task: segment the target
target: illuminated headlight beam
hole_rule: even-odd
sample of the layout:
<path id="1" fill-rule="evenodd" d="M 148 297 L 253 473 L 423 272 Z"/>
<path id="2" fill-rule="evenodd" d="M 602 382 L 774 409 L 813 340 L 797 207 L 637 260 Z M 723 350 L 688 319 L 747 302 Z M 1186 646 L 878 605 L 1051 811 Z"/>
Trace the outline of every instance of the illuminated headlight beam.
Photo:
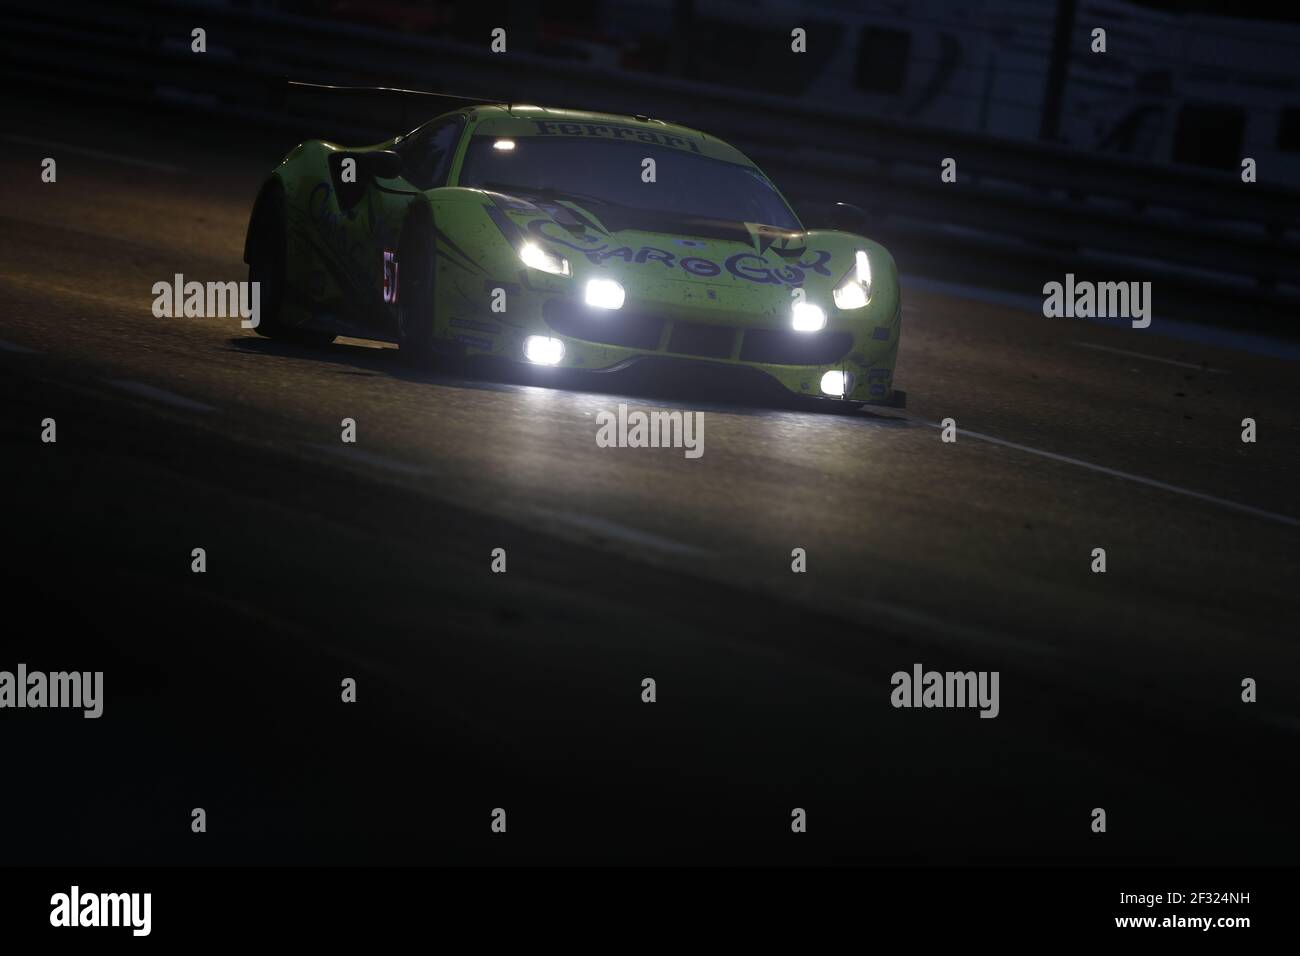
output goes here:
<path id="1" fill-rule="evenodd" d="M 833 292 L 834 301 L 837 308 L 845 311 L 858 309 L 867 305 L 870 299 L 872 282 L 870 262 L 866 252 L 859 249 L 855 254 L 855 266 L 853 271 Z"/>
<path id="2" fill-rule="evenodd" d="M 623 306 L 625 299 L 625 291 L 621 284 L 612 279 L 589 279 L 585 289 L 585 304 L 597 308 L 614 310 L 619 309 Z"/>
<path id="3" fill-rule="evenodd" d="M 570 268 L 567 259 L 549 252 L 533 242 L 526 242 L 519 250 L 520 259 L 528 267 L 552 274 L 566 276 L 570 275 Z"/>
<path id="4" fill-rule="evenodd" d="M 843 398 L 851 391 L 853 383 L 852 374 L 838 370 L 825 372 L 821 379 L 820 388 L 823 394 L 837 398 Z"/>
<path id="5" fill-rule="evenodd" d="M 802 332 L 816 332 L 824 328 L 826 324 L 826 316 L 824 310 L 814 304 L 806 302 L 798 302 L 792 308 L 792 322 L 794 330 Z"/>
<path id="6" fill-rule="evenodd" d="M 558 364 L 564 357 L 564 345 L 560 339 L 551 337 L 534 335 L 525 338 L 523 345 L 524 356 L 530 363 L 546 366 L 552 366 Z"/>
<path id="7" fill-rule="evenodd" d="M 858 281 L 869 290 L 872 280 L 870 264 L 867 254 L 864 250 L 858 250 L 855 254 L 855 269 Z"/>

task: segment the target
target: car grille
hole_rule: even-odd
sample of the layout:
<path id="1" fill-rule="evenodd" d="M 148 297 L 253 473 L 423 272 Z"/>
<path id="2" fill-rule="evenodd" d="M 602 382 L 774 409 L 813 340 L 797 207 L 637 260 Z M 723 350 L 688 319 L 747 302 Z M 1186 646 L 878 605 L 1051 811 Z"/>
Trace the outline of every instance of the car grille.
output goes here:
<path id="1" fill-rule="evenodd" d="M 551 299 L 543 305 L 543 318 L 555 332 L 589 342 L 645 350 L 658 350 L 668 320 L 646 312 L 598 310 L 566 299 Z M 852 335 L 843 331 L 806 333 L 790 330 L 744 329 L 739 358 L 743 362 L 788 365 L 825 365 L 839 362 L 852 347 Z M 706 358 L 725 359 L 732 355 L 738 328 L 678 321 L 674 324 L 665 352 Z"/>
<path id="2" fill-rule="evenodd" d="M 737 331 L 731 327 L 717 326 L 678 321 L 674 325 L 667 351 L 673 353 L 714 358 L 730 358 Z"/>
<path id="3" fill-rule="evenodd" d="M 769 364 L 798 365 L 822 365 L 836 363 L 844 357 L 852 346 L 852 337 L 849 333 L 840 331 L 827 331 L 808 333 L 785 330 L 751 329 L 746 332 L 740 355 L 741 361 Z"/>
<path id="4" fill-rule="evenodd" d="M 662 317 L 640 313 L 594 309 L 562 299 L 547 300 L 543 307 L 543 317 L 549 326 L 559 333 L 590 342 L 641 349 L 653 350 L 658 347 L 665 323 Z"/>

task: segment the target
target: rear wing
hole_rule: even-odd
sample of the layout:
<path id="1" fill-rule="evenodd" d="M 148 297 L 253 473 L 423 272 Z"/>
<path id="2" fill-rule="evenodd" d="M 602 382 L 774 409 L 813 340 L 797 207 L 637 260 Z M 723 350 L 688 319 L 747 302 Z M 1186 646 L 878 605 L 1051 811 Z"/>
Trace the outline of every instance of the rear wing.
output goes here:
<path id="1" fill-rule="evenodd" d="M 478 105 L 507 104 L 498 99 L 468 96 L 458 94 L 373 86 L 343 86 L 288 80 L 284 86 L 284 111 L 291 122 L 311 130 L 313 138 L 350 139 L 360 136 L 387 138 L 406 133 L 438 115 L 461 108 Z"/>
<path id="2" fill-rule="evenodd" d="M 450 93 L 375 86 L 347 86 L 288 80 L 284 85 L 284 111 L 287 117 L 313 138 L 345 140 L 370 137 L 371 142 L 407 133 L 438 115 L 462 108 L 484 105 L 500 105 L 508 109 L 516 102 L 562 109 L 558 104 L 540 104 L 533 100 L 510 100 Z M 624 114 L 641 121 L 650 121 L 651 117 L 640 114 Z"/>

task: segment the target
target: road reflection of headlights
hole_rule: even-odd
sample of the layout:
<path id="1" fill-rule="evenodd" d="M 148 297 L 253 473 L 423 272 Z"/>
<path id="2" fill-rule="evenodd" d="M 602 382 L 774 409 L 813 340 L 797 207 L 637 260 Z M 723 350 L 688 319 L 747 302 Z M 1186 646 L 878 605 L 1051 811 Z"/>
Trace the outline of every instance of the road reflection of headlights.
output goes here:
<path id="1" fill-rule="evenodd" d="M 529 267 L 552 274 L 566 276 L 571 275 L 568 260 L 542 249 L 537 243 L 527 242 L 519 249 L 520 260 Z"/>
<path id="2" fill-rule="evenodd" d="M 858 250 L 855 255 L 855 268 L 832 294 L 837 308 L 848 311 L 861 308 L 867 305 L 870 299 L 872 283 L 870 264 L 866 251 Z"/>
<path id="3" fill-rule="evenodd" d="M 794 304 L 792 311 L 792 322 L 794 330 L 802 332 L 814 332 L 819 331 L 826 326 L 826 316 L 824 310 L 815 304 L 804 302 Z"/>

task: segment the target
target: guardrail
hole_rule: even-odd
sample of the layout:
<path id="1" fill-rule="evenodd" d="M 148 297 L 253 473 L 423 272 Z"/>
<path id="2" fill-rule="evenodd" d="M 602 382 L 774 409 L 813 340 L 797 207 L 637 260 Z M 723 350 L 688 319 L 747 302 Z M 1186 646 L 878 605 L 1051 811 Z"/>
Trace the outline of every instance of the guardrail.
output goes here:
<path id="1" fill-rule="evenodd" d="M 914 125 L 789 99 L 515 53 L 492 54 L 485 36 L 482 47 L 245 7 L 149 0 L 116 0 L 111 6 L 70 2 L 48 8 L 2 0 L 4 72 L 9 80 L 133 100 L 168 101 L 251 121 L 296 125 L 306 136 L 372 142 L 428 118 L 429 108 L 403 102 L 404 116 L 326 112 L 293 115 L 284 104 L 284 78 L 333 83 L 404 86 L 625 113 L 648 113 L 716 133 L 751 155 L 795 204 L 833 200 L 857 203 L 872 216 L 872 234 L 891 247 L 905 272 L 1041 295 L 1042 285 L 1067 273 L 1107 281 L 1151 280 L 1156 311 L 1300 335 L 1300 191 L 1266 182 L 1243 184 L 1238 171 L 1211 172 Z M 940 163 L 946 156 L 957 160 L 957 183 L 941 183 Z M 192 53 L 189 38 L 194 27 L 206 30 L 207 53 Z"/>

